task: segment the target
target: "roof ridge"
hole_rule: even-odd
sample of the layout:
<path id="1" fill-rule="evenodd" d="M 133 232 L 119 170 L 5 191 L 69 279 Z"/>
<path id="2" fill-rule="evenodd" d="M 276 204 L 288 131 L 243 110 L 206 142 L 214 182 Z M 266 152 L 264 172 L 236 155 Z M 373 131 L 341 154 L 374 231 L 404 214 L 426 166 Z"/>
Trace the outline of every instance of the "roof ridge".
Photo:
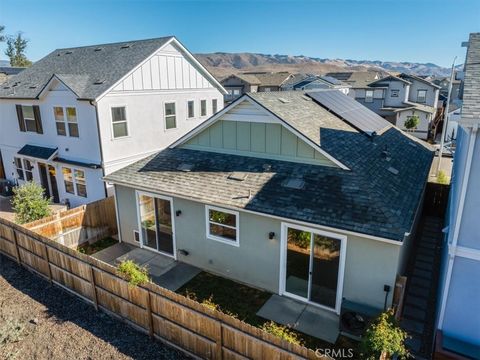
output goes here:
<path id="1" fill-rule="evenodd" d="M 109 43 L 97 44 L 87 45 L 74 47 L 64 48 L 58 48 L 52 51 L 53 52 L 63 50 L 67 50 L 80 49 L 92 47 L 108 46 L 112 46 L 122 44 L 136 43 L 149 41 L 156 40 L 162 40 L 171 38 L 175 38 L 174 34 L 169 36 L 157 37 L 156 38 L 140 39 L 136 40 L 124 41 Z"/>

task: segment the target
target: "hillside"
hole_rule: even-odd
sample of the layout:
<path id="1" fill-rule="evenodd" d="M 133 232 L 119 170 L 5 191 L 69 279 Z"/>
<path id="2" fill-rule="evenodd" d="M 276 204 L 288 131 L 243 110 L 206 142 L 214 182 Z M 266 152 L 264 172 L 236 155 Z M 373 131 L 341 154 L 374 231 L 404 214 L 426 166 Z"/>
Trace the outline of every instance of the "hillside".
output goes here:
<path id="1" fill-rule="evenodd" d="M 325 59 L 302 56 L 256 54 L 252 53 L 219 53 L 199 54 L 195 54 L 196 58 L 212 72 L 216 77 L 222 77 L 232 73 L 247 71 L 288 71 L 294 73 L 316 73 L 320 74 L 328 72 L 339 71 L 370 71 L 374 70 L 422 75 L 447 76 L 451 70 L 431 63 L 424 63 L 377 61 L 361 60 Z"/>

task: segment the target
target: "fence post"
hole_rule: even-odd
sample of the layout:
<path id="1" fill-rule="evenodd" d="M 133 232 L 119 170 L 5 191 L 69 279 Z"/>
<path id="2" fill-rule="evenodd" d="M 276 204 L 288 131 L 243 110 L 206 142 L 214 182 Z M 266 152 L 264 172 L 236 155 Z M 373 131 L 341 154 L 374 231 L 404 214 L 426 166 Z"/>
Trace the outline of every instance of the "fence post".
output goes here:
<path id="1" fill-rule="evenodd" d="M 12 228 L 11 228 L 13 232 L 13 238 L 15 247 L 17 263 L 20 264 L 21 264 L 18 245 L 17 238 L 17 236 L 16 231 Z"/>
<path id="2" fill-rule="evenodd" d="M 146 301 L 147 308 L 147 312 L 149 331 L 149 335 L 152 339 L 154 335 L 153 321 L 153 317 L 151 307 L 151 299 L 150 292 L 151 291 L 147 290 L 147 303 Z"/>
<path id="3" fill-rule="evenodd" d="M 47 245 L 44 243 L 43 242 L 44 248 L 44 257 L 47 263 L 48 270 L 48 274 L 50 283 L 52 283 L 52 275 L 51 268 L 49 260 Z"/>
<path id="4" fill-rule="evenodd" d="M 98 299 L 97 292 L 94 275 L 93 268 L 91 264 L 90 265 L 89 267 L 90 271 L 90 280 L 92 288 L 92 292 L 94 303 L 95 310 L 99 311 L 98 310 Z"/>

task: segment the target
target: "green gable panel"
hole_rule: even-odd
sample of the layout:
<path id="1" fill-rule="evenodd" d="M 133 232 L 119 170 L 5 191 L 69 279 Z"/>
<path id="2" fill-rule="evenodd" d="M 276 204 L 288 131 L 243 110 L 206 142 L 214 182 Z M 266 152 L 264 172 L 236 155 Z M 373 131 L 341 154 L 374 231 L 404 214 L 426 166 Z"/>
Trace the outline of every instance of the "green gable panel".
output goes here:
<path id="1" fill-rule="evenodd" d="M 222 127 L 223 121 L 219 121 L 209 127 L 210 131 L 210 147 L 218 148 L 222 148 L 223 146 L 223 132 Z"/>
<path id="2" fill-rule="evenodd" d="M 237 122 L 237 149 L 243 151 L 251 151 L 250 144 L 250 123 L 246 122 Z"/>
<path id="3" fill-rule="evenodd" d="M 202 146 L 210 146 L 210 133 L 209 128 L 207 128 L 198 135 L 198 144 Z"/>
<path id="4" fill-rule="evenodd" d="M 251 123 L 251 151 L 265 153 L 265 132 L 266 130 L 265 123 Z"/>
<path id="5" fill-rule="evenodd" d="M 282 127 L 281 136 L 281 153 L 282 155 L 295 157 L 297 154 L 297 136 L 292 133 L 288 130 Z"/>
<path id="6" fill-rule="evenodd" d="M 297 154 L 299 157 L 303 157 L 311 159 L 315 158 L 314 157 L 315 150 L 310 146 L 304 142 L 299 139 L 298 141 L 297 148 Z"/>
<path id="7" fill-rule="evenodd" d="M 267 125 L 266 123 L 266 153 L 273 154 L 280 154 L 281 150 L 281 125 L 279 124 L 272 124 L 268 123 Z"/>
<path id="8" fill-rule="evenodd" d="M 237 123 L 233 121 L 222 121 L 223 123 L 223 145 L 225 149 L 236 149 L 237 147 Z"/>

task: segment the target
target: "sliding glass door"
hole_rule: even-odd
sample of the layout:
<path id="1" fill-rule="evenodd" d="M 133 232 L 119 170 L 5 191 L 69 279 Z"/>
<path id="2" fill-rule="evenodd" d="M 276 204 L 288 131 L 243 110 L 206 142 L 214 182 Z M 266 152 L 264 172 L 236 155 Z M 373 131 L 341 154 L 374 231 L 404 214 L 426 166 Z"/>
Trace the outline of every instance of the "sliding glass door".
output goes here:
<path id="1" fill-rule="evenodd" d="M 160 197 L 154 197 L 146 194 L 138 193 L 138 204 L 139 218 L 141 233 L 141 238 L 142 246 L 158 251 L 167 255 L 174 256 L 174 235 L 173 230 L 172 207 L 171 199 Z"/>
<path id="2" fill-rule="evenodd" d="M 285 247 L 284 276 L 284 294 L 338 311 L 339 301 L 341 295 L 339 290 L 343 279 L 344 246 L 342 242 L 344 238 L 339 234 L 339 238 L 330 235 L 313 229 L 289 226 L 285 226 Z"/>

